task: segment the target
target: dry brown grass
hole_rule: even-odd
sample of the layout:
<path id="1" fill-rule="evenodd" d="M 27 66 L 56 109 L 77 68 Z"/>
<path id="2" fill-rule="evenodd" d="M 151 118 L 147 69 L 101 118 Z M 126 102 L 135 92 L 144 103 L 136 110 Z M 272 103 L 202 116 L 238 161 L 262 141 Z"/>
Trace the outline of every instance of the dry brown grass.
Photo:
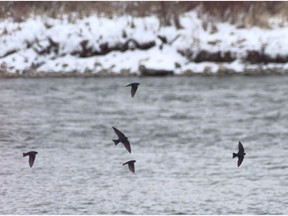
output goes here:
<path id="1" fill-rule="evenodd" d="M 282 20 L 282 22 L 287 22 L 287 16 L 288 2 L 277 2 L 269 1 L 271 2 L 266 1 L 262 2 L 261 1 L 257 2 L 239 2 L 223 1 L 221 2 L 203 2 L 202 7 L 203 5 L 203 11 L 211 15 L 213 19 L 223 21 L 227 21 L 231 23 L 235 24 L 239 27 L 248 28 L 246 27 L 257 26 L 267 28 L 269 27 L 268 18 L 272 17 L 276 17 Z"/>
<path id="2" fill-rule="evenodd" d="M 211 2 L 205 2 L 195 1 L 189 2 L 185 1 L 181 2 L 169 1 L 111 1 L 107 2 L 103 1 L 96 1 L 90 2 L 82 1 L 64 2 L 66 1 L 38 2 L 21 1 L 0 2 L 0 18 L 12 17 L 16 21 L 20 22 L 28 17 L 35 15 L 44 15 L 55 18 L 60 18 L 64 14 L 77 13 L 78 17 L 82 18 L 89 15 L 96 14 L 109 17 L 127 14 L 140 17 L 150 15 L 154 15 L 158 16 L 162 26 L 165 26 L 173 24 L 180 28 L 182 28 L 177 16 L 182 13 L 198 7 L 202 8 L 203 13 L 209 15 L 209 22 L 218 21 L 227 21 L 242 27 L 259 26 L 264 27 L 268 27 L 268 23 L 267 21 L 269 17 L 277 17 L 286 22 L 287 20 L 286 16 L 288 8 L 288 2 L 240 2 L 223 1 L 219 2 L 215 1 Z"/>

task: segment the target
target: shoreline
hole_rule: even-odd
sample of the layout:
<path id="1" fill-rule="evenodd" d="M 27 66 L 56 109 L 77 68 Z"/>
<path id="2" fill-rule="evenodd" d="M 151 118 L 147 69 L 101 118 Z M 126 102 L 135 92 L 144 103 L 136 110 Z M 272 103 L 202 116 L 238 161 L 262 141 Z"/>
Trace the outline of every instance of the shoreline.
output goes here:
<path id="1" fill-rule="evenodd" d="M 218 72 L 214 73 L 210 72 L 205 72 L 201 73 L 195 72 L 184 72 L 179 74 L 157 75 L 146 75 L 131 73 L 130 74 L 124 73 L 112 73 L 114 72 L 106 73 L 91 73 L 69 72 L 26 72 L 21 74 L 17 73 L 13 73 L 0 71 L 0 79 L 4 79 L 31 78 L 39 79 L 44 78 L 108 78 L 131 77 L 186 77 L 218 77 L 241 76 L 250 76 L 254 77 L 261 76 L 288 76 L 288 71 L 270 70 L 252 70 L 254 71 L 234 72 Z"/>

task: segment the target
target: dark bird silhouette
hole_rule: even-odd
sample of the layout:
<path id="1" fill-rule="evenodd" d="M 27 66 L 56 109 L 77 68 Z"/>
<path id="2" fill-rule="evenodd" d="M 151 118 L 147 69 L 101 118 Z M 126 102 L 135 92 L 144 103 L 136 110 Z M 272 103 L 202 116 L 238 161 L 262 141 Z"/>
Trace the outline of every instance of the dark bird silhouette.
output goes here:
<path id="1" fill-rule="evenodd" d="M 38 155 L 38 152 L 34 151 L 29 151 L 31 152 L 23 153 L 23 157 L 27 156 L 28 154 L 29 158 L 29 164 L 32 169 L 32 165 L 33 166 L 35 159 L 37 153 Z"/>
<path id="2" fill-rule="evenodd" d="M 239 167 L 244 159 L 244 157 L 246 153 L 244 152 L 244 148 L 241 142 L 239 140 L 238 149 L 239 149 L 238 153 L 233 153 L 233 158 L 238 157 L 238 167 Z"/>
<path id="3" fill-rule="evenodd" d="M 135 173 L 135 168 L 134 163 L 137 161 L 133 160 L 129 160 L 131 161 L 126 161 L 128 162 L 123 163 L 123 166 L 127 164 L 128 164 L 128 167 L 131 172 Z"/>
<path id="4" fill-rule="evenodd" d="M 131 86 L 131 95 L 133 98 L 137 90 L 139 84 L 140 86 L 140 83 L 139 83 L 131 83 L 125 86 L 126 87 Z"/>
<path id="5" fill-rule="evenodd" d="M 129 139 L 128 141 L 128 137 L 127 137 L 120 131 L 116 128 L 114 127 L 112 127 L 115 133 L 117 134 L 118 138 L 117 140 L 112 140 L 115 144 L 116 146 L 119 142 L 123 143 L 123 144 L 129 153 L 131 153 L 131 149 Z"/>

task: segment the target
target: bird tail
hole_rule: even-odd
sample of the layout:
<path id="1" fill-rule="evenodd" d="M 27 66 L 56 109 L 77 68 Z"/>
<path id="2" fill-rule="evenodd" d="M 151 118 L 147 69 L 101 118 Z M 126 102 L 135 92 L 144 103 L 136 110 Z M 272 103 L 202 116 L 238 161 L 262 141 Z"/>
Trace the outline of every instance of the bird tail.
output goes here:
<path id="1" fill-rule="evenodd" d="M 118 140 L 112 140 L 115 144 L 116 145 L 121 141 Z"/>
<path id="2" fill-rule="evenodd" d="M 235 153 L 233 153 L 233 158 L 237 157 L 237 154 Z"/>
<path id="3" fill-rule="evenodd" d="M 27 153 L 23 153 L 23 157 L 27 156 L 28 154 Z"/>

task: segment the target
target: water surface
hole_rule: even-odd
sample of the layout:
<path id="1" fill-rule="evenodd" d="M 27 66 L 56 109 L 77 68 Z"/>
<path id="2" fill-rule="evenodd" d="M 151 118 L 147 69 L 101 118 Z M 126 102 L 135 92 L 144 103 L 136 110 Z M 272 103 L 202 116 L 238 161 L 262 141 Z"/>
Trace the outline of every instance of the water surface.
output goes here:
<path id="1" fill-rule="evenodd" d="M 288 148 L 288 106 L 287 102 L 288 84 L 288 77 L 276 76 L 264 77 L 218 77 L 116 78 L 22 79 L 0 80 L 0 158 L 1 162 L 0 177 L 0 214 L 287 214 Z M 112 141 L 116 136 L 111 126 L 118 128 L 128 136 L 131 143 L 132 153 L 128 153 L 122 145 L 115 146 Z M 242 165 L 238 168 L 236 159 L 232 159 L 232 152 L 237 152 L 238 141 L 242 141 L 247 154 Z M 33 169 L 29 168 L 28 158 L 22 158 L 22 153 L 31 150 L 39 151 Z M 141 83 L 135 97 L 131 98 L 130 89 L 123 86 L 134 81 Z M 136 174 L 132 173 L 121 164 L 131 159 L 136 159 Z"/>

